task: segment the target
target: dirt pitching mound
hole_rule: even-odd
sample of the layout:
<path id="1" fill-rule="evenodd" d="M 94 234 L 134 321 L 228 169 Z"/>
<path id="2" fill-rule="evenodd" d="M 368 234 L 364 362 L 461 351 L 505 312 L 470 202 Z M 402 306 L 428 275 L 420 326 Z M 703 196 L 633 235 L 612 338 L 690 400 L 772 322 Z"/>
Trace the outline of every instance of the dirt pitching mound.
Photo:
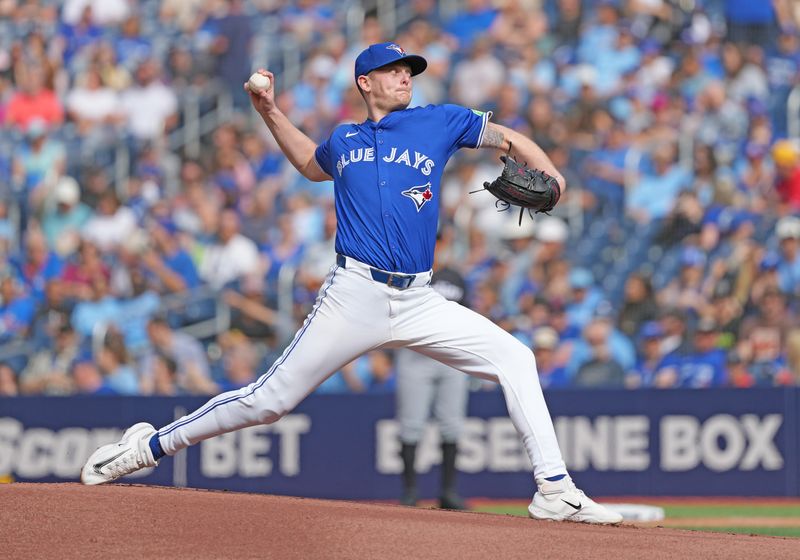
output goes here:
<path id="1" fill-rule="evenodd" d="M 147 558 L 237 559 L 252 558 L 287 559 L 384 559 L 399 558 L 452 559 L 523 558 L 549 559 L 580 558 L 624 560 L 639 558 L 768 559 L 796 557 L 798 539 L 703 533 L 656 528 L 586 526 L 581 524 L 542 522 L 511 516 L 418 509 L 399 506 L 118 484 L 88 488 L 77 484 L 17 484 L 0 485 L 0 558 L 89 558 L 140 559 Z"/>

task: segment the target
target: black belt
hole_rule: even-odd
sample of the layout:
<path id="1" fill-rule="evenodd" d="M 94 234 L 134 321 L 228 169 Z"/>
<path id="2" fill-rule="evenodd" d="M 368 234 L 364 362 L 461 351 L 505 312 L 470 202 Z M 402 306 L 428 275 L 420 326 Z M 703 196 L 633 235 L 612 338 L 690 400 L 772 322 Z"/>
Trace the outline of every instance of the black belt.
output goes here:
<path id="1" fill-rule="evenodd" d="M 416 277 L 416 275 L 409 275 L 398 273 L 391 273 L 369 266 L 372 279 L 378 282 L 401 290 L 409 288 L 412 284 Z M 336 264 L 343 268 L 346 268 L 346 256 L 337 253 Z"/>

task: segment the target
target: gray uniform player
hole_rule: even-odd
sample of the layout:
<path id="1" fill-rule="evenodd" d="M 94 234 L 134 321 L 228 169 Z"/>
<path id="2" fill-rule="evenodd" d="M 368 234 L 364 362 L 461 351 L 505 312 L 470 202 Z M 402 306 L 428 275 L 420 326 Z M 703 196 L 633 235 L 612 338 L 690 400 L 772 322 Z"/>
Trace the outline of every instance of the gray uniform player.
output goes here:
<path id="1" fill-rule="evenodd" d="M 447 509 L 465 509 L 456 489 L 456 468 L 457 444 L 466 414 L 469 386 L 469 378 L 460 371 L 411 350 L 401 349 L 396 353 L 397 383 L 397 417 L 400 424 L 401 455 L 403 462 L 403 490 L 401 504 L 415 506 L 418 498 L 416 480 L 415 461 L 417 447 L 432 411 L 439 425 L 442 455 L 440 507 Z M 431 286 L 448 300 L 464 305 L 466 298 L 466 283 L 455 269 L 444 267 L 433 274 Z"/>

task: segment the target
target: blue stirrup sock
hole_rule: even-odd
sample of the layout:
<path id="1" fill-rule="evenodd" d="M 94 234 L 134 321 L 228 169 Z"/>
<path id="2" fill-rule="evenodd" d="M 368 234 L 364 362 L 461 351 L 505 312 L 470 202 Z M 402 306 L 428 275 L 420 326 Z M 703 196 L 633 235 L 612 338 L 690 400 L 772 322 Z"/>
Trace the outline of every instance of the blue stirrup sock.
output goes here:
<path id="1" fill-rule="evenodd" d="M 552 482 L 558 481 L 566 477 L 566 474 L 560 474 L 550 477 L 546 477 L 545 480 Z"/>
<path id="2" fill-rule="evenodd" d="M 161 446 L 158 433 L 156 432 L 149 441 L 149 446 L 153 454 L 154 460 L 158 461 L 159 460 L 166 455 Z"/>

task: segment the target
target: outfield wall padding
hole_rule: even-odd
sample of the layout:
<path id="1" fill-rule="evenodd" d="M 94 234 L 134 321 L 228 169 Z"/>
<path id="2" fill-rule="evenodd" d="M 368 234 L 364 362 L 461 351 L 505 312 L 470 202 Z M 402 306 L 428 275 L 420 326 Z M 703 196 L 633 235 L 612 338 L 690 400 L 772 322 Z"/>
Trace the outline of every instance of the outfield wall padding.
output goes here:
<path id="1" fill-rule="evenodd" d="M 800 389 L 767 389 L 553 391 L 546 394 L 562 450 L 574 479 L 589 493 L 606 496 L 800 496 L 799 429 Z M 131 482 L 327 498 L 394 499 L 399 495 L 401 466 L 393 395 L 312 395 L 280 422 L 213 438 L 164 461 L 158 468 L 127 480 Z M 205 398 L 91 397 L 47 398 L 22 397 L 0 399 L 0 476 L 19 481 L 75 481 L 85 457 L 98 445 L 118 439 L 126 426 L 142 420 L 161 426 L 205 403 Z M 497 498 L 528 498 L 533 488 L 531 467 L 507 414 L 500 391 L 472 393 L 469 414 L 459 446 L 459 488 L 465 496 Z M 438 434 L 434 422 L 430 423 L 416 456 L 422 497 L 437 497 L 440 458 Z"/>

